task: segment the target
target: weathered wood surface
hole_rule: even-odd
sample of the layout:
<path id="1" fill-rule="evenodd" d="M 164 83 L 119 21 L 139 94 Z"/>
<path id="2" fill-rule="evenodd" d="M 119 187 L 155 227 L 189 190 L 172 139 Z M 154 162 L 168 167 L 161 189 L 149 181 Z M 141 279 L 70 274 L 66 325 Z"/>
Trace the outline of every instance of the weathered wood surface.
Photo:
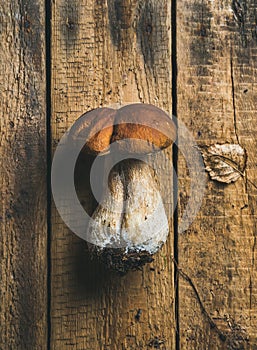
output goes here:
<path id="1" fill-rule="evenodd" d="M 70 2 L 58 0 L 53 3 L 52 12 L 52 112 L 53 144 L 54 148 L 62 135 L 83 112 L 98 107 L 120 103 L 139 102 L 150 102 L 171 113 L 171 1 L 98 1 L 86 0 Z M 171 227 L 170 239 L 157 256 L 155 262 L 145 267 L 142 271 L 130 273 L 124 277 L 115 276 L 96 263 L 90 260 L 86 251 L 85 243 L 68 230 L 55 209 L 52 218 L 52 254 L 51 349 L 97 349 L 101 350 L 142 349 L 150 348 L 159 343 L 161 348 L 175 349 L 175 341 L 173 269 L 171 258 L 173 251 L 172 216 L 172 198 L 168 191 L 172 173 L 166 171 L 161 180 L 166 207 L 170 217 Z M 78 170 L 76 174 L 78 190 L 88 210 L 92 210 L 93 202 L 88 190 L 89 169 L 93 159 L 84 159 L 78 166 Z M 158 159 L 158 174 L 171 167 L 171 150 Z M 139 321 L 135 317 L 140 308 L 142 312 Z"/>
<path id="2" fill-rule="evenodd" d="M 0 0 L 1 104 L 1 226 L 0 349 L 94 349 L 107 350 L 160 348 L 167 349 L 257 349 L 256 196 L 257 173 L 256 168 L 257 145 L 256 136 L 256 75 L 257 61 L 256 0 L 242 1 L 177 1 L 177 116 L 190 129 L 199 147 L 228 143 L 241 145 L 247 152 L 246 172 L 234 183 L 226 184 L 211 180 L 206 172 L 207 185 L 202 207 L 192 226 L 178 237 L 179 267 L 190 277 L 207 312 L 218 328 L 212 327 L 202 311 L 192 286 L 181 275 L 179 279 L 179 343 L 175 341 L 175 293 L 173 263 L 172 197 L 170 193 L 171 169 L 171 150 L 157 157 L 157 174 L 161 180 L 162 192 L 171 227 L 170 240 L 157 256 L 155 262 L 141 270 L 121 277 L 115 275 L 96 262 L 90 260 L 85 243 L 68 230 L 54 207 L 52 211 L 51 244 L 51 302 L 48 323 L 47 319 L 46 164 L 45 38 L 44 17 L 45 4 L 40 0 L 13 1 L 9 4 Z M 83 112 L 101 106 L 134 102 L 150 102 L 171 113 L 172 98 L 171 37 L 171 1 L 115 0 L 96 1 L 86 0 L 68 2 L 56 0 L 52 3 L 52 138 L 53 152 L 62 135 Z M 88 212 L 92 212 L 95 202 L 89 189 L 89 169 L 94 159 L 81 156 L 75 174 L 75 180 L 79 196 Z M 178 163 L 179 187 L 179 218 L 188 200 L 190 180 L 184 159 L 179 152 Z M 136 318 L 139 309 L 143 311 L 140 318 Z"/>
<path id="3" fill-rule="evenodd" d="M 207 145 L 229 143 L 239 144 L 247 151 L 247 163 L 245 176 L 230 184 L 222 184 L 209 178 L 202 206 L 197 218 L 188 231 L 179 236 L 179 263 L 181 268 L 192 278 L 204 306 L 227 339 L 222 341 L 201 311 L 197 299 L 188 282 L 180 278 L 179 298 L 180 342 L 181 349 L 257 349 L 256 240 L 256 188 L 250 182 L 257 183 L 256 159 L 257 155 L 256 139 L 257 73 L 256 1 L 209 1 L 179 1 L 177 16 L 178 70 L 178 117 L 188 126 L 199 145 Z M 189 191 L 189 178 L 183 157 L 179 155 L 179 207 L 180 215 L 185 205 Z"/>
<path id="4" fill-rule="evenodd" d="M 1 212 L 0 220 L 1 230 L 0 253 L 1 258 L 0 267 L 0 349 L 47 349 L 47 282 L 46 225 L 46 155 L 45 78 L 45 54 L 44 1 L 38 0 L 14 1 L 10 2 L 3 0 L 0 3 L 0 121 L 1 137 L 0 141 L 1 149 Z"/>

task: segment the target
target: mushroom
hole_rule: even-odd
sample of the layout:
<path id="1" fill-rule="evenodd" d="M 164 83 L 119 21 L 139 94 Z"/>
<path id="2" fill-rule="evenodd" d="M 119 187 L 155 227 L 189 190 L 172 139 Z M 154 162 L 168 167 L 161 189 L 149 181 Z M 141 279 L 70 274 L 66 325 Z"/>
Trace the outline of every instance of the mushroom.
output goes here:
<path id="1" fill-rule="evenodd" d="M 71 129 L 70 135 L 75 142 L 77 138 L 85 138 L 84 152 L 95 155 L 99 154 L 103 155 L 108 153 L 112 156 L 118 152 L 122 160 L 111 169 L 108 179 L 108 185 L 104 190 L 101 201 L 91 217 L 87 230 L 87 240 L 92 251 L 106 263 L 108 267 L 122 273 L 126 273 L 129 269 L 137 269 L 146 263 L 153 261 L 153 256 L 166 241 L 169 231 L 169 226 L 158 184 L 155 178 L 153 169 L 143 161 L 142 156 L 159 151 L 171 145 L 176 137 L 176 127 L 168 115 L 160 109 L 152 105 L 139 103 L 128 105 L 117 110 L 109 108 L 99 108 L 91 111 L 81 116 Z"/>

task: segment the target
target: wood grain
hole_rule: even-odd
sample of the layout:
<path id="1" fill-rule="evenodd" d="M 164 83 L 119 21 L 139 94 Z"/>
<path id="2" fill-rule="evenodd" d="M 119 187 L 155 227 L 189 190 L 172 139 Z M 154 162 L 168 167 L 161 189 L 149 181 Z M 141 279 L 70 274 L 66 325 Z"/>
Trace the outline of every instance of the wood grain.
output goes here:
<path id="1" fill-rule="evenodd" d="M 37 0 L 15 1 L 7 2 L 3 0 L 0 3 L 0 85 L 1 97 L 0 101 L 1 159 L 1 211 L 0 222 L 1 228 L 0 251 L 1 260 L 0 265 L 1 282 L 0 287 L 0 349 L 46 349 L 47 343 L 47 324 L 46 320 L 47 304 L 47 285 L 46 281 L 47 271 L 46 240 L 46 161 L 45 70 L 44 1 Z"/>
<path id="2" fill-rule="evenodd" d="M 69 2 L 62 0 L 57 0 L 53 3 L 52 14 L 52 122 L 53 142 L 54 148 L 63 134 L 82 113 L 96 107 L 133 102 L 150 102 L 171 113 L 171 1 L 159 1 L 111 0 L 102 1 L 82 0 Z M 112 274 L 95 261 L 91 261 L 85 247 L 85 243 L 68 230 L 56 211 L 53 209 L 52 226 L 52 260 L 51 349 L 97 349 L 102 350 L 141 349 L 152 348 L 156 344 L 162 349 L 170 349 L 175 347 L 175 339 L 173 269 L 171 258 L 173 250 L 173 234 L 171 228 L 170 239 L 157 256 L 154 263 L 145 267 L 142 271 L 132 272 L 123 277 Z M 89 173 L 93 159 L 81 157 L 78 163 L 75 179 L 78 193 L 86 209 L 91 213 L 95 203 L 89 190 Z M 171 169 L 171 150 L 157 157 L 157 175 L 163 173 L 161 182 L 166 208 L 172 224 Z M 134 317 L 142 310 L 140 320 Z"/>
<path id="3" fill-rule="evenodd" d="M 227 184 L 212 180 L 206 172 L 207 185 L 201 209 L 196 219 L 189 229 L 178 236 L 179 276 L 179 344 L 175 342 L 175 293 L 173 263 L 173 228 L 171 150 L 155 156 L 156 176 L 160 180 L 162 193 L 171 228 L 169 241 L 156 256 L 155 261 L 140 271 L 118 276 L 90 257 L 85 243 L 68 230 L 54 207 L 52 211 L 51 272 L 51 306 L 47 325 L 47 270 L 46 127 L 45 74 L 45 3 L 40 0 L 13 1 L 9 4 L 0 0 L 1 99 L 0 104 L 1 183 L 0 300 L 0 349 L 98 349 L 102 350 L 139 349 L 257 349 L 256 196 L 257 192 L 256 157 L 257 61 L 256 0 L 177 1 L 177 59 L 177 105 L 178 117 L 192 133 L 199 147 L 228 143 L 242 145 L 247 155 L 245 172 L 234 182 Z M 139 102 L 152 103 L 170 113 L 172 105 L 171 30 L 171 0 L 75 0 L 71 1 L 55 0 L 52 4 L 52 138 L 53 152 L 63 134 L 82 113 L 96 107 Z M 78 195 L 84 207 L 90 214 L 97 204 L 90 190 L 89 175 L 94 158 L 80 155 L 75 172 L 75 183 Z M 179 152 L 178 161 L 179 189 L 179 217 L 181 218 L 189 197 L 190 179 L 185 160 Z"/>
<path id="4" fill-rule="evenodd" d="M 256 99 L 257 88 L 256 71 L 257 65 L 256 52 L 256 1 L 207 1 L 188 1 L 178 2 L 177 24 L 178 62 L 178 116 L 188 127 L 199 145 L 207 145 L 229 143 L 239 144 L 244 147 L 248 155 L 245 175 L 232 184 L 222 184 L 207 177 L 208 182 L 201 210 L 192 226 L 179 237 L 179 265 L 191 278 L 207 311 L 225 337 L 222 341 L 215 328 L 211 328 L 207 318 L 202 313 L 195 294 L 188 282 L 180 277 L 180 299 L 179 308 L 180 330 L 180 349 L 256 349 L 257 340 L 256 333 L 257 326 L 256 273 L 256 188 L 252 183 L 257 183 L 256 160 Z M 190 181 L 183 156 L 179 155 L 179 205 L 180 217 L 186 204 L 189 191 Z"/>

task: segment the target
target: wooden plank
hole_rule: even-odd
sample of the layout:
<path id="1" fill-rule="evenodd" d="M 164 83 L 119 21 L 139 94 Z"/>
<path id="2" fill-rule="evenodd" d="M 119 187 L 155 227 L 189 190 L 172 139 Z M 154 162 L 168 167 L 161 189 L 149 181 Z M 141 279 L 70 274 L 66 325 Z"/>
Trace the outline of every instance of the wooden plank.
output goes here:
<path id="1" fill-rule="evenodd" d="M 57 0 L 53 3 L 52 16 L 52 65 L 53 69 L 52 84 L 53 91 L 52 95 L 53 115 L 52 119 L 53 141 L 54 147 L 70 125 L 85 111 L 98 107 L 119 103 L 138 102 L 150 102 L 171 113 L 171 1 L 113 1 L 74 0 L 68 3 L 62 0 Z M 141 271 L 129 273 L 123 277 L 112 274 L 95 262 L 90 260 L 83 241 L 70 232 L 62 221 L 56 210 L 53 210 L 52 239 L 52 262 L 51 349 L 98 349 L 102 350 L 139 349 L 153 348 L 154 344 L 162 349 L 170 349 L 175 347 L 175 339 L 173 269 L 171 258 L 173 247 L 172 228 L 169 241 L 156 257 L 155 262 L 147 266 Z M 90 212 L 94 203 L 88 189 L 89 171 L 93 159 L 85 159 L 78 172 L 78 195 L 84 198 L 84 205 Z M 168 185 L 172 180 L 170 171 L 163 175 L 162 184 L 165 204 L 172 224 L 172 199 Z M 163 170 L 171 167 L 171 150 L 159 156 L 157 173 L 161 174 Z M 142 312 L 139 322 L 135 317 L 140 308 Z"/>
<path id="2" fill-rule="evenodd" d="M 47 263 L 46 195 L 46 161 L 45 70 L 44 1 L 38 0 L 10 1 L 0 0 L 0 75 L 1 105 L 0 110 L 1 148 L 1 210 L 0 273 L 1 277 L 0 292 L 0 349 L 46 349 L 47 345 Z"/>
<path id="3" fill-rule="evenodd" d="M 219 335 L 215 327 L 210 327 L 207 317 L 203 314 L 192 287 L 185 279 L 180 278 L 179 314 L 180 322 L 180 349 L 256 349 L 257 340 L 256 257 L 256 188 L 252 183 L 257 183 L 256 160 L 257 153 L 256 134 L 257 69 L 256 44 L 256 1 L 208 1 L 178 1 L 177 41 L 178 45 L 178 116 L 187 126 L 200 146 L 225 143 L 239 144 L 247 151 L 247 162 L 245 176 L 241 176 L 235 183 L 227 184 L 211 180 L 209 176 L 205 194 L 201 209 L 196 219 L 190 228 L 179 236 L 179 264 L 182 269 L 192 280 L 207 311 L 226 338 Z M 180 180 L 179 199 L 180 217 L 187 200 L 190 182 L 184 159 L 179 155 L 179 176 Z"/>

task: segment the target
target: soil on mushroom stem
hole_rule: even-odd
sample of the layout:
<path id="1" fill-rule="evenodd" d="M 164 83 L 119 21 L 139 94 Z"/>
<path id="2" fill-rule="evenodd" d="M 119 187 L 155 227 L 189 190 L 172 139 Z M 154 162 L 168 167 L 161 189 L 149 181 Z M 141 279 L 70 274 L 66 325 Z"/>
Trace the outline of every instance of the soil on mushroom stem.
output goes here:
<path id="1" fill-rule="evenodd" d="M 140 252 L 130 251 L 126 252 L 126 249 L 110 248 L 105 248 L 100 251 L 94 250 L 93 255 L 95 257 L 105 264 L 109 269 L 114 271 L 121 275 L 125 275 L 128 271 L 135 270 L 139 270 L 147 263 L 151 263 L 154 259 L 151 254 L 145 251 Z"/>

